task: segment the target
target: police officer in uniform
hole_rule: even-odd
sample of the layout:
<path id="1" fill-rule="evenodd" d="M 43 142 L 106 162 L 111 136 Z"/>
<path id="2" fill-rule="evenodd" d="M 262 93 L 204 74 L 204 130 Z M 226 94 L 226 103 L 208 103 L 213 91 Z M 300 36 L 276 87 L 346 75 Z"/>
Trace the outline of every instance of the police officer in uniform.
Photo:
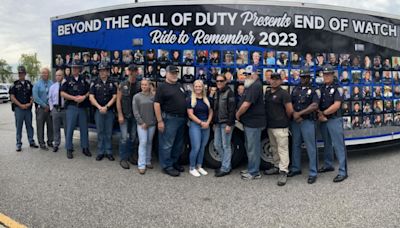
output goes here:
<path id="1" fill-rule="evenodd" d="M 99 63 L 99 70 L 100 76 L 96 81 L 91 83 L 90 90 L 90 96 L 89 96 L 91 104 L 96 108 L 95 117 L 96 127 L 98 140 L 97 143 L 97 155 L 96 160 L 98 161 L 102 160 L 105 156 L 111 161 L 115 160 L 112 154 L 112 135 L 114 115 L 113 108 L 116 98 L 116 85 L 109 77 L 109 66 L 105 63 Z"/>
<path id="2" fill-rule="evenodd" d="M 321 123 L 320 128 L 321 134 L 324 141 L 324 166 L 317 171 L 321 173 L 334 171 L 333 162 L 334 157 L 333 154 L 334 149 L 339 165 L 339 174 L 332 180 L 335 182 L 340 182 L 344 180 L 348 177 L 347 170 L 347 154 L 344 141 L 343 121 L 341 115 L 340 108 L 343 101 L 343 89 L 334 83 L 334 70 L 332 66 L 328 64 L 323 67 L 323 71 L 324 85 L 321 86 L 321 96 L 318 114 L 318 118 Z"/>
<path id="3" fill-rule="evenodd" d="M 81 67 L 79 63 L 75 62 L 71 64 L 72 70 L 72 74 L 62 85 L 61 91 L 61 95 L 66 101 L 66 118 L 67 132 L 66 141 L 67 159 L 73 159 L 73 141 L 73 133 L 75 128 L 77 124 L 79 124 L 80 132 L 80 144 L 84 155 L 90 157 L 91 155 L 89 150 L 88 135 L 88 126 L 87 109 L 90 105 L 88 97 L 89 97 L 89 91 L 90 85 L 80 73 Z"/>
<path id="4" fill-rule="evenodd" d="M 137 79 L 139 69 L 135 64 L 130 64 L 127 71 L 129 75 L 129 78 L 121 83 L 118 88 L 116 104 L 118 113 L 118 121 L 120 125 L 121 134 L 120 138 L 119 149 L 120 164 L 123 169 L 130 169 L 128 161 L 132 161 L 133 151 L 132 146 L 136 139 L 137 130 L 137 126 L 136 121 L 133 115 L 132 102 L 133 97 L 136 93 L 140 92 L 140 83 Z"/>
<path id="5" fill-rule="evenodd" d="M 33 102 L 32 91 L 33 86 L 29 80 L 25 80 L 26 70 L 24 66 L 18 66 L 18 75 L 19 79 L 15 81 L 9 92 L 11 98 L 12 104 L 12 108 L 15 114 L 16 128 L 16 151 L 19 152 L 21 151 L 22 143 L 21 139 L 22 137 L 22 129 L 24 121 L 27 132 L 28 138 L 31 148 L 38 148 L 38 146 L 33 139 L 34 135 L 34 131 L 32 125 L 32 110 L 31 112 Z"/>
<path id="6" fill-rule="evenodd" d="M 319 88 L 313 88 L 311 84 L 311 72 L 309 68 L 303 68 L 300 72 L 300 85 L 296 86 L 292 92 L 291 97 L 294 110 L 293 115 L 293 119 L 291 124 L 292 142 L 292 162 L 288 177 L 292 177 L 301 174 L 301 147 L 303 139 L 306 147 L 309 160 L 309 172 L 308 183 L 313 184 L 317 178 L 317 167 L 318 160 L 317 155 L 315 127 L 316 116 L 315 114 L 319 104 L 321 94 Z"/>

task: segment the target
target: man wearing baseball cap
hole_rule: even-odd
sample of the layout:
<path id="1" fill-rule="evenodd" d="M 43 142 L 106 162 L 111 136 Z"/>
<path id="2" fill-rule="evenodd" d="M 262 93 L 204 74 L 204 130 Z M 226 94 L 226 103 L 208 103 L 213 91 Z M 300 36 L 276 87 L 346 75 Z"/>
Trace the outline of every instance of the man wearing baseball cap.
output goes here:
<path id="1" fill-rule="evenodd" d="M 341 116 L 341 104 L 343 101 L 343 89 L 338 85 L 334 83 L 334 68 L 328 64 L 323 67 L 324 85 L 321 86 L 321 97 L 319 105 L 318 116 L 319 121 L 321 122 L 320 127 L 321 134 L 324 141 L 324 166 L 317 171 L 321 173 L 334 171 L 333 162 L 334 157 L 333 154 L 334 149 L 339 165 L 339 173 L 333 180 L 333 182 L 340 182 L 344 180 L 348 177 L 347 168 L 347 153 L 344 142 L 343 120 Z"/>
<path id="2" fill-rule="evenodd" d="M 12 108 L 15 113 L 16 129 L 16 151 L 18 152 L 22 151 L 22 131 L 23 123 L 25 122 L 30 147 L 34 148 L 38 148 L 38 146 L 33 139 L 34 135 L 34 131 L 32 125 L 32 110 L 31 112 L 33 102 L 32 91 L 33 86 L 30 81 L 25 79 L 26 75 L 26 70 L 24 66 L 18 66 L 18 75 L 19 79 L 15 81 L 9 92 L 12 103 Z"/>
<path id="3" fill-rule="evenodd" d="M 159 133 L 159 156 L 160 164 L 166 174 L 173 176 L 179 176 L 180 172 L 184 172 L 184 169 L 178 162 L 183 146 L 184 126 L 187 121 L 186 98 L 184 89 L 178 80 L 179 67 L 170 64 L 166 69 L 167 73 L 165 83 L 162 84 L 157 88 L 154 101 L 154 109 L 158 124 L 157 125 Z"/>
<path id="4" fill-rule="evenodd" d="M 277 185 L 282 186 L 286 185 L 289 162 L 289 144 L 288 140 L 289 132 L 289 125 L 293 112 L 293 108 L 289 93 L 285 90 L 281 88 L 282 80 L 280 73 L 273 73 L 270 80 L 271 90 L 265 93 L 265 107 L 268 126 L 268 135 L 273 156 L 274 167 L 265 171 L 265 175 L 272 175 L 279 174 Z"/>
<path id="5" fill-rule="evenodd" d="M 260 179 L 261 177 L 259 170 L 260 162 L 261 140 L 261 131 L 266 125 L 263 96 L 263 90 L 261 81 L 260 81 L 258 72 L 256 66 L 250 65 L 246 67 L 244 74 L 246 75 L 245 84 L 245 91 L 238 105 L 239 108 L 236 114 L 236 119 L 244 125 L 245 139 L 245 143 L 248 160 L 248 169 L 241 172 L 241 178 L 245 180 Z"/>
<path id="6" fill-rule="evenodd" d="M 296 86 L 292 92 L 291 97 L 294 111 L 293 114 L 293 119 L 291 123 L 292 143 L 292 162 L 288 176 L 291 177 L 301 174 L 301 151 L 302 141 L 304 140 L 309 160 L 309 168 L 308 183 L 313 184 L 317 178 L 317 167 L 318 161 L 316 147 L 316 134 L 315 136 L 316 126 L 315 122 L 316 120 L 316 110 L 318 109 L 321 93 L 319 89 L 311 86 L 311 73 L 310 68 L 306 67 L 300 70 L 300 85 Z"/>

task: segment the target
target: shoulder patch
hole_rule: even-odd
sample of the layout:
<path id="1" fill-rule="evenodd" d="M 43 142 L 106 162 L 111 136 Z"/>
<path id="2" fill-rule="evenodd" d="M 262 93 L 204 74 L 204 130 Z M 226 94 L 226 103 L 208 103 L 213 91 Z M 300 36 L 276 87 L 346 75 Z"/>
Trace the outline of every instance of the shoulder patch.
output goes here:
<path id="1" fill-rule="evenodd" d="M 315 92 L 318 98 L 321 98 L 321 93 L 320 89 L 316 89 Z"/>

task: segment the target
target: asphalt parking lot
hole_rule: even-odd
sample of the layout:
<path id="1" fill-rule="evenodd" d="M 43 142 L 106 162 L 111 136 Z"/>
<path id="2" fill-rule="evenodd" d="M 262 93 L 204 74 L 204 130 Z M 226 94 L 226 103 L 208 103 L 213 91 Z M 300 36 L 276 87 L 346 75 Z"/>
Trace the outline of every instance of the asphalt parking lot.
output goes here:
<path id="1" fill-rule="evenodd" d="M 239 169 L 235 169 L 231 175 L 221 178 L 216 178 L 211 175 L 195 179 L 186 172 L 180 178 L 173 178 L 162 174 L 156 161 L 154 170 L 150 170 L 143 176 L 138 173 L 136 169 L 123 170 L 117 161 L 95 161 L 94 157 L 89 158 L 82 155 L 77 147 L 74 159 L 68 161 L 64 149 L 57 153 L 29 148 L 25 133 L 23 137 L 23 152 L 19 153 L 15 152 L 15 130 L 10 104 L 0 104 L 0 212 L 29 227 L 214 227 L 400 227 L 400 177 L 397 172 L 400 165 L 400 155 L 398 147 L 349 153 L 349 178 L 340 184 L 331 182 L 336 173 L 321 174 L 314 185 L 307 185 L 306 163 L 303 164 L 303 174 L 290 179 L 285 187 L 276 186 L 276 177 L 264 176 L 261 180 L 246 181 L 240 180 Z M 91 151 L 95 153 L 95 136 L 92 135 Z M 80 139 L 76 134 L 75 147 Z"/>

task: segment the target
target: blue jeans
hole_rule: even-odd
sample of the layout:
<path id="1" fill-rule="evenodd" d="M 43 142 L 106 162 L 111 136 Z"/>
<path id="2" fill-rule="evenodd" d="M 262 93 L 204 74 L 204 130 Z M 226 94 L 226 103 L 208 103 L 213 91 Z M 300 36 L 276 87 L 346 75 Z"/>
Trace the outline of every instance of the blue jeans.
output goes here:
<path id="1" fill-rule="evenodd" d="M 343 121 L 341 117 L 337 118 L 330 118 L 327 122 L 321 123 L 320 128 L 321 134 L 324 141 L 324 168 L 333 168 L 333 162 L 334 158 L 333 151 L 334 149 L 339 165 L 339 175 L 347 175 L 347 152 L 345 147 L 344 138 L 343 125 Z"/>
<path id="2" fill-rule="evenodd" d="M 22 132 L 23 124 L 25 121 L 25 125 L 29 142 L 31 144 L 35 143 L 34 142 L 33 136 L 34 138 L 34 131 L 32 125 L 32 112 L 30 108 L 25 110 L 20 108 L 16 106 L 15 109 L 14 113 L 15 117 L 16 135 L 16 144 L 17 148 L 21 148 L 22 146 Z"/>
<path id="3" fill-rule="evenodd" d="M 210 130 L 209 128 L 205 129 L 201 128 L 202 127 L 198 124 L 192 121 L 190 121 L 189 129 L 189 133 L 191 145 L 191 149 L 189 158 L 190 162 L 190 170 L 196 169 L 196 165 L 197 167 L 201 167 L 203 163 L 204 155 L 205 148 L 208 142 L 210 134 Z"/>
<path id="4" fill-rule="evenodd" d="M 301 171 L 301 146 L 303 140 L 306 147 L 309 160 L 309 176 L 317 176 L 318 158 L 317 159 L 315 128 L 315 121 L 311 120 L 303 120 L 302 122 L 298 123 L 294 121 L 291 123 L 292 143 L 292 158 L 291 171 L 296 172 Z"/>
<path id="5" fill-rule="evenodd" d="M 97 134 L 98 141 L 97 144 L 97 154 L 100 155 L 109 154 L 107 155 L 112 155 L 112 132 L 113 128 L 114 114 L 112 110 L 108 110 L 105 114 L 99 112 L 101 111 L 97 110 L 96 110 L 95 114 L 95 118 Z"/>
<path id="6" fill-rule="evenodd" d="M 139 139 L 138 160 L 138 168 L 141 169 L 145 169 L 146 165 L 147 165 L 151 164 L 151 160 L 152 146 L 153 138 L 155 131 L 156 127 L 155 126 L 151 126 L 146 129 L 144 129 L 140 126 L 138 124 L 137 129 Z"/>
<path id="7" fill-rule="evenodd" d="M 160 164 L 163 169 L 167 169 L 172 167 L 177 164 L 178 164 L 178 160 L 181 154 L 183 149 L 184 137 L 184 126 L 188 120 L 183 117 L 174 117 L 170 115 L 166 114 L 163 119 L 165 127 L 164 131 L 159 133 L 159 158 Z"/>
<path id="8" fill-rule="evenodd" d="M 78 122 L 80 130 L 80 145 L 82 149 L 85 148 L 89 148 L 88 135 L 88 128 L 87 113 L 85 108 L 78 108 L 77 106 L 73 105 L 68 105 L 66 111 L 66 124 L 67 128 L 66 145 L 65 145 L 67 150 L 73 150 L 73 133 Z"/>
<path id="9" fill-rule="evenodd" d="M 127 160 L 132 157 L 133 153 L 133 145 L 136 139 L 137 128 L 136 119 L 133 117 L 129 118 L 124 118 L 124 122 L 120 125 L 120 133 L 121 131 L 119 146 L 119 155 L 121 160 Z"/>
<path id="10" fill-rule="evenodd" d="M 260 161 L 261 143 L 261 136 L 262 128 L 252 128 L 244 126 L 245 138 L 245 146 L 247 154 L 248 160 L 248 173 L 254 176 L 259 174 Z"/>
<path id="11" fill-rule="evenodd" d="M 225 172 L 230 172 L 231 170 L 231 158 L 232 154 L 231 147 L 231 141 L 233 129 L 234 128 L 232 125 L 230 133 L 227 134 L 225 131 L 226 124 L 215 124 L 214 135 L 214 147 L 221 156 L 221 164 L 220 171 Z"/>

